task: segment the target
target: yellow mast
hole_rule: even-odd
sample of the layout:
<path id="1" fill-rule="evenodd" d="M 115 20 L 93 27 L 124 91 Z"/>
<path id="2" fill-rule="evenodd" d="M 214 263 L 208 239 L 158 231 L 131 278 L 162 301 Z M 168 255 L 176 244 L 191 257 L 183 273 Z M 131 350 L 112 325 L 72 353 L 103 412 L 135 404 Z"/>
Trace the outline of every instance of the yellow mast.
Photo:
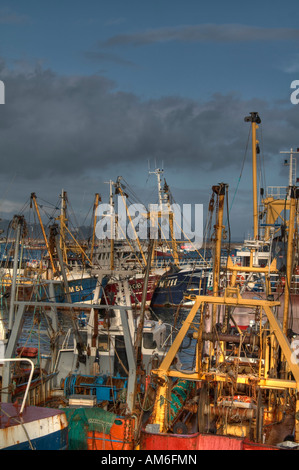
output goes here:
<path id="1" fill-rule="evenodd" d="M 290 214 L 289 219 L 288 238 L 287 253 L 286 272 L 286 276 L 284 298 L 283 325 L 283 330 L 284 334 L 287 334 L 288 324 L 288 318 L 289 304 L 291 283 L 292 279 L 293 263 L 294 239 L 294 227 L 296 212 L 296 187 L 290 187 Z"/>
<path id="2" fill-rule="evenodd" d="M 214 193 L 216 193 L 218 198 L 218 216 L 215 227 L 216 236 L 215 243 L 215 256 L 213 266 L 213 296 L 218 296 L 220 271 L 221 251 L 221 244 L 223 227 L 223 214 L 225 194 L 227 185 L 222 182 L 220 185 L 212 187 Z M 213 307 L 213 329 L 216 324 L 216 313 L 217 307 L 215 304 Z"/>
<path id="3" fill-rule="evenodd" d="M 251 122 L 252 136 L 252 173 L 253 195 L 253 212 L 254 236 L 254 240 L 258 240 L 258 208 L 257 187 L 257 161 L 256 163 L 257 155 L 257 149 L 258 141 L 256 138 L 256 131 L 258 128 L 258 124 L 260 124 L 261 120 L 257 112 L 251 112 L 250 115 L 244 118 L 245 122 Z"/>
<path id="4" fill-rule="evenodd" d="M 68 233 L 71 237 L 77 246 L 78 248 L 78 252 L 81 252 L 83 256 L 90 264 L 90 265 L 92 264 L 91 260 L 87 255 L 83 248 L 82 247 L 75 238 L 70 231 L 66 225 L 65 228 Z"/>
<path id="5" fill-rule="evenodd" d="M 35 193 L 32 193 L 31 196 L 31 200 L 33 201 L 35 208 L 39 221 L 42 231 L 43 235 L 47 250 L 49 254 L 51 264 L 54 276 L 56 274 L 56 270 L 54 262 L 46 234 L 44 228 L 40 214 L 38 206 L 36 201 L 36 197 Z"/>

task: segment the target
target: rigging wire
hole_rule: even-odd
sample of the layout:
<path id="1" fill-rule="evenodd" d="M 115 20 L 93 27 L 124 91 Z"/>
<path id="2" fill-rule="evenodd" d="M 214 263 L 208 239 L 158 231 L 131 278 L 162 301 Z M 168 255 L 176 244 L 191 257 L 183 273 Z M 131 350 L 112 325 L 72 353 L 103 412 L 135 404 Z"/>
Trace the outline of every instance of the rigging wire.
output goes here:
<path id="1" fill-rule="evenodd" d="M 125 188 L 126 192 L 131 194 L 131 198 L 137 202 L 138 203 L 144 205 L 143 203 L 136 194 L 124 178 L 121 178 L 125 185 L 124 185 L 121 183 L 120 183 L 124 190 Z M 128 194 L 128 198 L 130 197 Z"/>

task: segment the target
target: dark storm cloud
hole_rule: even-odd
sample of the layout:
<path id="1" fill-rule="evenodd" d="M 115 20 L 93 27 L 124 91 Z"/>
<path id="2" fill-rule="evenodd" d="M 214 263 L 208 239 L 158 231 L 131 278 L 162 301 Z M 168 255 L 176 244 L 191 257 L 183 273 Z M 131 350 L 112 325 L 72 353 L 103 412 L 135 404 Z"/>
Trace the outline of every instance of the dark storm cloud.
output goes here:
<path id="1" fill-rule="evenodd" d="M 183 162 L 184 166 L 208 172 L 228 167 L 240 168 L 249 127 L 243 120 L 250 111 L 259 111 L 263 119 L 267 124 L 264 133 L 268 152 L 277 152 L 281 145 L 291 145 L 297 136 L 298 114 L 296 105 L 281 112 L 279 106 L 256 100 L 245 101 L 235 94 L 224 95 L 216 94 L 205 102 L 177 97 L 166 97 L 155 100 L 143 100 L 133 94 L 120 92 L 112 81 L 100 76 L 76 77 L 60 76 L 39 66 L 26 71 L 22 69 L 10 71 L 3 61 L 0 67 L 0 77 L 6 84 L 6 104 L 2 106 L 0 118 L 0 148 L 2 161 L 1 174 L 12 176 L 15 172 L 27 179 L 45 178 L 55 175 L 65 179 L 110 169 L 115 172 L 116 165 L 147 165 L 148 159 L 162 161 L 170 168 L 180 168 Z"/>
<path id="2" fill-rule="evenodd" d="M 224 98 L 218 99 L 202 106 L 190 100 L 179 98 L 169 98 L 153 101 L 143 101 L 132 94 L 117 91 L 114 82 L 100 76 L 80 77 L 70 77 L 60 76 L 39 66 L 29 71 L 9 71 L 2 62 L 1 78 L 5 81 L 6 93 L 6 104 L 2 108 L 0 117 L 1 135 L 0 144 L 2 159 L 2 174 L 17 169 L 26 178 L 36 178 L 46 174 L 80 174 L 86 170 L 94 170 L 119 163 L 135 162 L 150 158 L 170 159 L 173 165 L 183 157 L 188 162 L 199 156 L 201 150 L 208 151 L 209 147 L 213 148 L 221 124 L 221 118 L 216 116 L 222 112 Z M 220 157 L 211 155 L 211 160 Z"/>
<path id="3" fill-rule="evenodd" d="M 198 25 L 185 25 L 178 27 L 168 27 L 143 31 L 129 34 L 116 35 L 103 42 L 99 43 L 100 46 L 114 46 L 125 45 L 140 46 L 148 44 L 171 41 L 190 42 L 241 42 L 264 41 L 291 40 L 298 40 L 299 36 L 299 29 L 285 28 L 270 28 L 251 26 L 240 24 L 202 24 Z"/>
<path id="4" fill-rule="evenodd" d="M 272 103 L 260 100 L 244 100 L 237 94 L 216 94 L 204 101 L 169 96 L 154 100 L 144 100 L 131 93 L 120 92 L 114 82 L 102 76 L 61 76 L 40 66 L 32 67 L 28 64 L 16 63 L 14 70 L 9 69 L 4 61 L 0 62 L 0 79 L 5 82 L 6 104 L 1 106 L 0 121 L 1 188 L 0 197 L 0 216 L 6 219 L 19 212 L 34 190 L 40 198 L 56 203 L 62 187 L 66 190 L 79 215 L 85 211 L 85 204 L 92 205 L 94 192 L 104 193 L 106 185 L 102 182 L 123 175 L 143 201 L 147 190 L 145 183 L 148 162 L 163 162 L 166 169 L 166 178 L 178 203 L 207 203 L 211 186 L 222 181 L 230 185 L 230 202 L 234 196 L 250 130 L 250 124 L 244 122 L 244 117 L 252 111 L 258 111 L 262 119 L 262 139 L 260 143 L 267 164 L 279 166 L 279 151 L 298 147 L 299 106 L 291 106 L 287 93 L 284 101 Z M 237 231 L 251 221 L 251 171 L 250 167 L 251 143 L 249 139 L 248 154 L 241 185 L 234 203 L 237 208 Z M 288 175 L 283 175 L 282 185 L 286 183 Z M 273 184 L 270 177 L 266 184 Z"/>

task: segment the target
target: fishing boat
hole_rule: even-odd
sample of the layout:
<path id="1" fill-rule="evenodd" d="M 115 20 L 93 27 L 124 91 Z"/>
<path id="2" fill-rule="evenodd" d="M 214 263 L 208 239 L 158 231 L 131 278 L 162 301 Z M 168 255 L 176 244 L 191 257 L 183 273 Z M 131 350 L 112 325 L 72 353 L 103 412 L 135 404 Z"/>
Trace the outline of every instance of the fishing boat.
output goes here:
<path id="1" fill-rule="evenodd" d="M 129 217 L 130 223 L 135 235 L 134 241 L 127 238 L 121 239 L 116 238 L 116 233 L 122 231 L 118 218 L 115 214 L 114 209 L 115 204 L 114 200 L 116 195 L 122 198 L 124 209 L 128 212 L 126 197 L 121 184 L 121 177 L 118 177 L 116 182 L 109 181 L 110 188 L 109 205 L 111 213 L 109 216 L 111 227 L 107 234 L 107 238 L 99 241 L 97 245 L 90 251 L 89 255 L 92 261 L 93 269 L 110 270 L 111 274 L 110 278 L 104 290 L 102 298 L 103 304 L 110 305 L 114 305 L 119 292 L 118 271 L 132 273 L 128 275 L 129 287 L 131 293 L 131 297 L 130 301 L 132 306 L 140 309 L 144 284 L 144 274 L 146 266 L 146 260 L 148 248 L 148 243 L 140 240 L 135 230 L 131 217 Z M 147 285 L 146 305 L 149 306 L 154 291 L 161 274 L 155 269 L 152 262 Z M 96 201 L 94 212 L 96 213 L 99 201 Z M 108 235 L 111 230 L 111 236 Z"/>
<path id="2" fill-rule="evenodd" d="M 7 333 L 1 318 L 0 323 L 0 371 L 2 384 L 0 408 L 0 450 L 66 450 L 68 447 L 68 423 L 65 413 L 61 410 L 28 404 L 28 397 L 33 384 L 36 387 L 36 383 L 39 379 L 36 376 L 37 370 L 34 363 L 37 355 L 36 348 L 23 348 L 19 352 L 19 357 L 6 357 L 8 352 L 9 342 L 7 338 Z M 12 364 L 18 365 L 19 375 L 14 374 L 9 388 L 5 388 L 5 372 L 11 373 L 10 367 L 5 371 L 4 367 Z M 45 390 L 48 377 L 44 377 L 44 381 L 38 384 Z M 9 391 L 11 391 L 11 401 L 9 395 Z M 37 389 L 34 388 L 34 394 Z"/>
<path id="3" fill-rule="evenodd" d="M 20 405 L 17 400 L 16 403 L 0 402 L 0 450 L 67 450 L 68 446 L 68 424 L 66 415 L 63 411 L 45 407 L 31 406 L 26 406 L 26 401 L 34 370 L 34 365 L 31 360 L 25 359 L 30 363 L 31 369 L 29 380 L 28 380 L 22 403 Z M 11 359 L 5 359 L 1 358 L 1 362 L 16 362 L 22 360 L 17 358 Z"/>
<path id="4" fill-rule="evenodd" d="M 180 230 L 179 236 L 188 236 L 183 232 L 181 227 L 177 227 L 178 224 L 175 218 L 175 214 L 171 204 L 173 200 L 169 187 L 165 179 L 163 189 L 161 179 L 165 170 L 158 167 L 154 172 L 149 172 L 156 175 L 157 179 L 158 193 L 159 201 L 157 213 L 153 212 L 151 216 L 154 220 L 154 226 L 158 227 L 161 240 L 167 247 L 167 249 L 159 252 L 157 246 L 157 253 L 159 253 L 156 260 L 158 266 L 164 266 L 164 271 L 154 291 L 150 305 L 152 309 L 180 306 L 184 306 L 184 295 L 189 292 L 197 293 L 202 293 L 207 291 L 211 284 L 211 262 L 207 262 L 200 252 L 194 248 L 193 257 L 188 257 L 184 251 L 179 245 L 183 244 L 176 239 L 176 236 Z M 167 216 L 169 223 L 169 232 L 170 240 L 167 240 L 166 234 L 163 233 L 163 225 L 162 220 Z M 159 221 L 160 217 L 161 223 Z"/>
<path id="5" fill-rule="evenodd" d="M 82 376 L 82 363 L 74 375 L 69 374 L 64 381 L 65 396 L 70 399 L 75 398 L 81 394 L 81 399 L 94 398 L 95 402 L 107 412 L 102 421 L 102 428 L 88 427 L 86 439 L 82 445 L 86 445 L 89 450 L 131 450 L 135 448 L 136 430 L 140 425 L 144 408 L 152 404 L 154 391 L 149 381 L 150 371 L 162 361 L 166 350 L 170 345 L 170 337 L 164 322 L 146 319 L 145 314 L 147 285 L 150 270 L 152 247 L 148 254 L 147 266 L 139 315 L 135 317 L 133 307 L 129 308 L 131 298 L 128 277 L 124 278 L 119 287 L 116 305 L 108 307 L 102 304 L 102 313 L 97 313 L 93 310 L 86 325 L 82 325 L 82 332 L 86 331 L 89 344 L 95 345 L 94 350 L 95 357 L 89 363 L 97 372 L 90 375 Z M 174 363 L 180 363 L 176 355 Z M 57 379 L 59 381 L 59 373 Z"/>
<path id="6" fill-rule="evenodd" d="M 122 278 L 127 273 L 131 299 L 130 299 L 132 307 L 140 308 L 144 284 L 144 273 L 145 267 L 144 260 L 147 255 L 147 246 L 143 246 L 144 259 L 139 257 L 132 251 L 132 247 L 125 242 L 113 241 L 113 245 L 111 249 L 111 239 L 102 243 L 94 250 L 93 259 L 93 272 L 96 273 L 97 269 L 102 270 L 108 270 L 111 275 L 103 290 L 102 299 L 102 303 L 106 305 L 115 305 L 119 290 L 119 277 L 118 273 L 122 271 Z M 154 292 L 161 275 L 155 271 L 150 271 L 147 288 L 146 305 L 149 306 Z"/>
<path id="7" fill-rule="evenodd" d="M 266 257 L 266 263 L 255 263 L 254 249 L 252 248 L 248 266 L 240 266 L 228 259 L 226 266 L 226 285 L 220 285 L 220 258 L 223 223 L 223 204 L 228 185 L 222 184 L 218 186 L 219 206 L 215 228 L 215 259 L 213 267 L 213 289 L 211 295 L 200 295 L 190 296 L 194 303 L 171 347 L 159 367 L 152 371 L 151 380 L 158 385 L 153 413 L 142 428 L 139 444 L 141 450 L 252 450 L 299 449 L 298 393 L 299 383 L 298 335 L 288 328 L 292 312 L 291 296 L 288 288 L 277 297 L 272 290 L 271 277 L 278 273 L 277 260 L 273 257 Z M 288 194 L 288 204 L 290 211 L 287 233 L 286 284 L 290 287 L 293 270 L 294 239 L 297 192 L 295 186 L 290 186 Z M 192 370 L 184 368 L 173 370 L 169 367 L 187 334 L 196 341 Z M 265 290 L 260 294 L 241 291 L 237 278 L 241 271 L 247 277 L 254 274 L 265 278 Z M 251 122 L 253 146 L 253 189 L 256 196 L 256 132 L 260 119 L 257 113 L 252 113 L 244 120 Z M 254 196 L 254 240 L 258 242 L 258 222 L 257 199 Z"/>
<path id="8" fill-rule="evenodd" d="M 279 303 L 267 301 L 242 299 L 237 290 L 227 290 L 224 297 L 198 296 L 192 309 L 174 343 L 172 351 L 168 354 L 158 370 L 154 372 L 160 385 L 154 410 L 150 421 L 142 431 L 141 436 L 140 448 L 144 450 L 169 450 L 238 449 L 271 448 L 278 445 L 282 447 L 285 439 L 298 443 L 298 433 L 295 416 L 297 407 L 296 394 L 298 387 L 298 364 L 292 362 L 292 350 L 273 312 Z M 269 326 L 261 326 L 261 321 L 254 332 L 239 329 L 237 334 L 207 331 L 207 315 L 212 316 L 213 306 L 219 306 L 242 309 L 247 317 L 250 310 L 258 308 L 269 319 Z M 193 320 L 199 307 L 202 319 L 196 333 L 198 344 L 197 364 L 193 371 L 168 371 L 168 364 Z M 267 342 L 267 338 L 276 340 L 287 360 L 288 368 L 284 378 L 272 371 L 276 369 L 275 358 L 269 354 L 270 346 Z M 210 345 L 214 356 L 209 355 Z"/>
<path id="9" fill-rule="evenodd" d="M 151 230 L 154 226 L 158 233 L 154 241 L 154 253 L 148 287 L 147 303 L 153 310 L 160 307 L 170 307 L 183 305 L 184 294 L 189 291 L 196 292 L 205 292 L 210 287 L 212 280 L 211 261 L 207 262 L 198 250 L 193 251 L 190 257 L 179 247 L 180 243 L 175 238 L 175 222 L 174 213 L 171 207 L 171 196 L 169 187 L 165 180 L 163 189 L 161 179 L 164 170 L 156 169 L 153 173 L 157 176 L 159 201 L 158 210 L 151 210 L 143 216 L 151 220 Z M 112 267 L 124 269 L 130 267 L 137 271 L 135 278 L 130 280 L 130 286 L 132 290 L 132 304 L 138 307 L 140 303 L 142 288 L 142 280 L 147 252 L 147 243 L 139 240 L 127 206 L 125 187 L 121 182 L 122 178 L 118 177 L 116 183 L 110 181 L 110 197 L 109 201 L 111 210 L 111 223 L 117 233 L 118 221 L 114 213 L 114 197 L 117 193 L 122 200 L 134 234 L 134 240 L 122 239 L 102 240 L 94 250 L 92 259 L 93 265 L 103 268 Z M 117 290 L 117 285 L 112 277 L 106 287 L 103 302 L 113 304 Z M 162 227 L 164 218 L 169 220 L 170 241 L 167 239 Z M 123 228 L 119 227 L 118 232 L 123 232 Z M 115 187 L 115 194 L 112 193 Z"/>
<path id="10" fill-rule="evenodd" d="M 131 298 L 131 304 L 135 307 L 140 308 L 142 297 L 144 282 L 144 273 L 136 273 L 134 277 L 129 279 L 129 286 Z M 119 290 L 119 283 L 112 280 L 106 285 L 103 296 L 103 303 L 107 305 L 114 305 L 116 301 Z M 153 296 L 161 276 L 152 273 L 149 277 L 148 284 L 146 300 L 146 305 L 150 307 L 152 300 Z"/>
<path id="11" fill-rule="evenodd" d="M 164 308 L 177 306 L 179 305 L 187 307 L 188 303 L 184 296 L 192 293 L 195 294 L 202 294 L 210 290 L 212 285 L 212 273 L 211 266 L 207 266 L 206 262 L 200 267 L 197 266 L 192 269 L 188 268 L 180 269 L 175 266 L 173 266 L 162 275 L 159 280 L 152 296 L 151 303 L 151 308 Z"/>
<path id="12" fill-rule="evenodd" d="M 34 209 L 38 218 L 43 238 L 43 244 L 34 250 L 34 259 L 30 255 L 29 245 L 26 239 L 28 232 L 27 223 L 24 216 L 15 216 L 11 225 L 16 231 L 14 249 L 9 245 L 9 256 L 2 252 L 1 284 L 2 296 L 6 299 L 10 299 L 12 280 L 17 271 L 17 291 L 19 300 L 28 300 L 32 298 L 44 300 L 53 299 L 60 303 L 66 301 L 65 281 L 62 277 L 59 267 L 60 263 L 58 259 L 57 246 L 60 248 L 62 260 L 66 269 L 66 277 L 69 287 L 69 293 L 73 302 L 91 301 L 98 282 L 97 276 L 91 272 L 92 268 L 91 263 L 86 253 L 86 247 L 79 243 L 68 228 L 66 207 L 67 195 L 62 189 L 61 198 L 61 209 L 59 218 L 59 225 L 55 223 L 49 227 L 48 237 L 41 218 L 39 207 L 35 193 L 31 193 L 31 205 Z M 17 224 L 21 217 L 22 225 Z M 103 288 L 106 284 L 105 279 L 103 279 Z M 17 259 L 16 255 L 17 251 L 19 255 Z M 51 280 L 51 292 L 50 287 Z"/>
<path id="13" fill-rule="evenodd" d="M 145 390 L 149 394 L 154 392 L 147 385 L 147 377 L 151 369 L 159 364 L 163 358 L 169 338 L 166 332 L 166 325 L 159 321 L 150 320 L 145 317 L 146 295 L 146 286 L 143 290 L 141 308 L 137 318 L 130 303 L 130 292 L 127 279 L 135 273 L 126 270 L 118 273 L 120 287 L 115 305 L 109 306 L 101 304 L 102 290 L 98 284 L 91 303 L 72 303 L 69 295 L 66 303 L 39 300 L 21 301 L 12 299 L 7 337 L 5 344 L 5 359 L 14 359 L 17 352 L 21 355 L 20 362 L 31 353 L 30 362 L 38 364 L 39 355 L 30 348 L 18 348 L 18 342 L 24 319 L 25 307 L 33 307 L 38 310 L 43 309 L 53 329 L 51 340 L 51 355 L 43 360 L 44 373 L 40 375 L 36 367 L 29 378 L 27 368 L 19 370 L 20 381 L 16 384 L 18 397 L 24 390 L 24 386 L 30 382 L 26 400 L 26 406 L 49 404 L 65 416 L 67 424 L 68 449 L 99 448 L 98 440 L 106 448 L 113 445 L 109 429 L 120 422 L 132 424 L 139 419 L 136 413 L 143 401 Z M 2 374 L 2 386 L 3 402 L 10 406 L 16 395 L 11 388 L 12 370 L 4 364 Z M 57 309 L 68 309 L 72 325 L 62 345 L 59 344 L 59 323 L 57 319 Z M 127 424 L 118 435 L 127 442 Z M 148 261 L 144 286 L 148 283 L 150 261 Z M 109 436 L 99 440 L 98 433 L 109 432 Z M 108 275 L 107 270 L 97 274 L 100 279 Z M 135 431 L 128 445 L 131 449 L 135 439 Z M 65 278 L 64 266 L 62 262 L 61 269 L 63 278 Z M 15 293 L 16 277 L 11 290 Z M 78 316 L 74 309 L 80 310 L 82 314 Z M 58 254 L 61 261 L 61 253 L 58 245 Z M 5 395 L 5 390 L 10 390 L 9 394 Z M 40 416 L 44 416 L 45 411 L 41 411 Z"/>

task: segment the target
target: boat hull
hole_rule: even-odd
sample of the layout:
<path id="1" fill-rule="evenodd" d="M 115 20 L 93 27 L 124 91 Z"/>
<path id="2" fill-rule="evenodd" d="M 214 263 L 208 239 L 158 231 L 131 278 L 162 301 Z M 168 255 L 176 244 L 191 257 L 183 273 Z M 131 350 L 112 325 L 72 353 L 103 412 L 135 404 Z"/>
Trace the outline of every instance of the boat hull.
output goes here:
<path id="1" fill-rule="evenodd" d="M 54 287 L 55 299 L 51 297 L 48 285 L 42 281 L 38 284 L 33 282 L 23 283 L 22 282 L 18 283 L 18 301 L 30 301 L 35 298 L 42 301 L 46 301 L 50 300 L 59 303 L 67 302 L 63 281 L 53 281 Z M 94 276 L 89 277 L 73 279 L 68 280 L 68 285 L 72 303 L 82 303 L 90 301 L 93 299 L 94 291 L 97 285 L 98 279 Z M 1 294 L 9 299 L 11 291 L 11 285 L 2 286 Z M 106 285 L 107 281 L 105 277 L 102 282 L 103 289 Z"/>
<path id="2" fill-rule="evenodd" d="M 168 272 L 163 275 L 159 281 L 157 286 L 153 294 L 151 302 L 151 307 L 169 307 L 181 305 L 190 305 L 190 303 L 184 300 L 184 295 L 202 295 L 206 294 L 209 284 L 210 279 L 209 272 L 202 269 L 196 269 L 192 270 L 182 270 L 178 272 Z"/>
<path id="3" fill-rule="evenodd" d="M 178 451 L 183 450 L 187 451 L 208 450 L 278 450 L 276 447 L 252 442 L 242 438 L 208 434 L 197 433 L 185 435 L 161 433 L 151 433 L 143 431 L 141 435 L 141 439 L 140 450 L 174 450 Z"/>
<path id="4" fill-rule="evenodd" d="M 97 277 L 93 276 L 91 277 L 74 279 L 68 281 L 70 295 L 71 297 L 72 303 L 80 302 L 84 303 L 93 299 L 95 289 L 98 281 Z M 66 296 L 63 283 L 54 284 L 55 297 L 56 302 L 60 302 L 62 303 L 66 301 Z M 105 277 L 101 283 L 105 282 L 104 286 L 106 286 Z"/>
<path id="5" fill-rule="evenodd" d="M 8 403 L 1 403 L 0 440 L 0 450 L 66 450 L 68 447 L 68 425 L 65 413 L 59 410 L 33 406 L 26 407 L 21 417 L 19 415 L 14 404 Z"/>
<path id="6" fill-rule="evenodd" d="M 144 280 L 144 275 L 143 277 L 130 279 L 129 282 L 129 286 L 131 293 L 131 306 L 141 306 L 143 292 Z M 108 283 L 105 289 L 105 294 L 102 298 L 102 303 L 110 305 L 115 305 L 119 289 L 117 281 L 112 283 Z M 157 284 L 161 276 L 155 275 L 149 276 L 147 291 L 146 300 L 146 305 L 150 305 Z"/>

